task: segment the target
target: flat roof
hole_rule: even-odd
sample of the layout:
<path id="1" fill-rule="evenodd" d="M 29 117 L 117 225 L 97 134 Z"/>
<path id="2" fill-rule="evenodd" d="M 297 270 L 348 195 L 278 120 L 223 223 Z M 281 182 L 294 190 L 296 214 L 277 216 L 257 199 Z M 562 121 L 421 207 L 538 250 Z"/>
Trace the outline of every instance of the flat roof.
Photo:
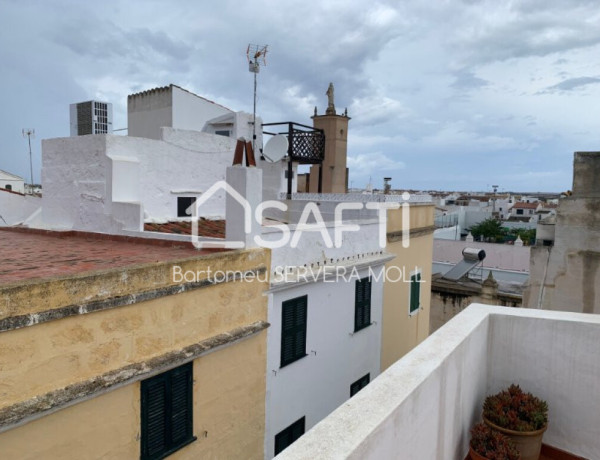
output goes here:
<path id="1" fill-rule="evenodd" d="M 0 285 L 29 280 L 54 278 L 132 266 L 190 258 L 197 256 L 219 252 L 219 250 L 199 250 L 193 247 L 191 243 L 69 231 L 64 232 L 5 227 L 0 229 Z"/>

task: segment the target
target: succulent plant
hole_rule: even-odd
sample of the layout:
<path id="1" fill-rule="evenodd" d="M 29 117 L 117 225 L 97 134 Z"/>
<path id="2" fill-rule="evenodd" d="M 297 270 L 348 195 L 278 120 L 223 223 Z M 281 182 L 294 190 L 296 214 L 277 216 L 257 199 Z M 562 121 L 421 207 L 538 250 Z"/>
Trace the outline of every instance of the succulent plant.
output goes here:
<path id="1" fill-rule="evenodd" d="M 473 450 L 480 455 L 489 460 L 520 460 L 520 454 L 512 440 L 497 431 L 493 430 L 488 426 L 481 422 L 474 426 L 471 432 L 471 438 L 470 445 Z"/>
<path id="2" fill-rule="evenodd" d="M 486 419 L 498 426 L 507 429 L 520 432 L 535 431 L 544 428 L 548 422 L 548 407 L 546 401 L 540 399 L 534 396 L 530 393 L 523 392 L 519 385 L 512 384 L 509 388 L 491 396 L 486 397 L 483 407 L 483 414 Z"/>

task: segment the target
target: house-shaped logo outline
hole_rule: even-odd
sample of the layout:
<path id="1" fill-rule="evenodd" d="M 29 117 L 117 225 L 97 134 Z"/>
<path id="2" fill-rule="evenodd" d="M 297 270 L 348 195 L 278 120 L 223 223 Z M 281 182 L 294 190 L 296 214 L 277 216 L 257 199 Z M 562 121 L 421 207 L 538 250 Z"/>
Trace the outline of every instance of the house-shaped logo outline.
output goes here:
<path id="1" fill-rule="evenodd" d="M 216 182 L 192 204 L 192 243 L 197 249 L 210 248 L 237 249 L 241 249 L 245 247 L 245 241 L 227 241 L 221 242 L 205 240 L 200 240 L 198 234 L 198 208 L 212 197 L 216 193 L 220 190 L 223 190 L 240 204 L 244 209 L 244 230 L 246 234 L 250 233 L 252 225 L 252 210 L 250 205 L 246 199 L 236 190 L 224 180 L 221 180 Z"/>

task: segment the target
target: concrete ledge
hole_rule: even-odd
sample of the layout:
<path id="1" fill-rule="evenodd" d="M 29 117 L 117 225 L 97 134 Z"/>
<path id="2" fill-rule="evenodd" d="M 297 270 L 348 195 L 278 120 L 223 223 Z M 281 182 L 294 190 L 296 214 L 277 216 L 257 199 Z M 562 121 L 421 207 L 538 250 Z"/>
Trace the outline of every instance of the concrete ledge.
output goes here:
<path id="1" fill-rule="evenodd" d="M 429 227 L 412 228 L 410 229 L 409 236 L 412 238 L 433 234 L 436 229 L 436 226 L 427 226 Z M 402 240 L 403 232 L 401 231 L 396 231 L 394 232 L 387 232 L 387 238 L 388 242 L 394 242 Z"/>
<path id="2" fill-rule="evenodd" d="M 22 315 L 6 317 L 0 320 L 0 333 L 35 325 L 72 316 L 85 314 L 130 305 L 163 297 L 187 292 L 206 287 L 225 283 L 238 281 L 242 279 L 242 274 L 236 272 L 233 277 L 228 273 L 226 278 L 218 281 L 206 279 L 195 282 L 177 284 L 152 290 L 84 303 Z M 249 270 L 245 270 L 244 273 L 256 276 L 266 273 L 266 267 L 256 267 Z"/>
<path id="3" fill-rule="evenodd" d="M 100 375 L 92 379 L 85 380 L 12 405 L 4 408 L 0 409 L 0 433 L 21 425 L 77 403 L 134 382 L 145 379 L 193 360 L 201 356 L 242 340 L 260 332 L 269 327 L 269 323 L 262 321 L 258 321 L 209 338 L 181 349 L 158 356 L 145 361 L 128 365 Z"/>

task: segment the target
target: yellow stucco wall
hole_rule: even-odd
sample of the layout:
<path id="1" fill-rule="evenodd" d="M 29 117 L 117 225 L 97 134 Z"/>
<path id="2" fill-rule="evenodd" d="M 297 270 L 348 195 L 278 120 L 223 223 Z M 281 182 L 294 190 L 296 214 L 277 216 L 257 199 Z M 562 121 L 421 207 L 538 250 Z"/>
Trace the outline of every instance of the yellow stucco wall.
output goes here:
<path id="1" fill-rule="evenodd" d="M 67 317 L 0 333 L 0 410 L 78 382 L 88 381 L 104 373 L 166 355 L 236 328 L 267 320 L 267 298 L 263 294 L 269 283 L 264 272 L 260 280 L 226 282 L 110 309 Z M 200 438 L 185 449 L 185 458 L 258 458 L 263 454 L 266 348 L 266 335 L 263 331 L 234 344 L 227 345 L 196 360 L 194 368 L 195 384 L 195 434 Z M 139 381 L 111 391 L 0 433 L 0 458 L 139 458 Z M 97 274 L 89 279 L 99 295 L 105 297 L 137 293 L 172 285 L 172 265 L 182 264 L 185 270 L 236 270 L 267 269 L 269 265 L 269 250 L 251 250 L 229 252 L 182 262 L 155 264 L 134 269 L 135 273 L 122 272 L 119 284 L 113 284 L 116 275 L 112 272 Z M 77 278 L 49 281 L 57 290 L 50 289 L 45 298 L 41 287 L 34 290 L 26 301 L 14 303 L 11 311 L 29 312 L 85 301 L 91 288 L 75 289 L 81 281 Z M 18 288 L 12 295 L 24 296 L 24 291 Z M 200 437 L 206 430 L 208 437 Z"/>
<path id="2" fill-rule="evenodd" d="M 411 350 L 429 335 L 429 324 L 431 289 L 430 285 L 432 266 L 433 239 L 434 207 L 429 205 L 423 206 L 410 206 L 410 228 L 413 234 L 410 238 L 408 249 L 403 247 L 401 236 L 388 240 L 386 251 L 397 256 L 386 264 L 386 269 L 393 279 L 399 276 L 400 270 L 391 267 L 397 267 L 402 270 L 403 279 L 395 282 L 386 281 L 384 285 L 384 295 L 382 337 L 381 370 L 384 370 Z M 415 267 L 421 271 L 422 280 L 421 289 L 421 309 L 415 314 L 409 315 L 410 273 L 414 271 Z M 402 230 L 402 210 L 388 211 L 388 235 Z"/>
<path id="3" fill-rule="evenodd" d="M 265 380 L 266 330 L 254 336 L 194 360 L 194 434 L 199 439 L 167 458 L 175 460 L 203 458 L 207 459 L 262 458 L 263 452 Z M 3 460 L 50 459 L 73 460 L 96 459 L 134 459 L 140 457 L 140 383 L 136 382 L 101 395 L 0 434 L 0 456 Z"/>

